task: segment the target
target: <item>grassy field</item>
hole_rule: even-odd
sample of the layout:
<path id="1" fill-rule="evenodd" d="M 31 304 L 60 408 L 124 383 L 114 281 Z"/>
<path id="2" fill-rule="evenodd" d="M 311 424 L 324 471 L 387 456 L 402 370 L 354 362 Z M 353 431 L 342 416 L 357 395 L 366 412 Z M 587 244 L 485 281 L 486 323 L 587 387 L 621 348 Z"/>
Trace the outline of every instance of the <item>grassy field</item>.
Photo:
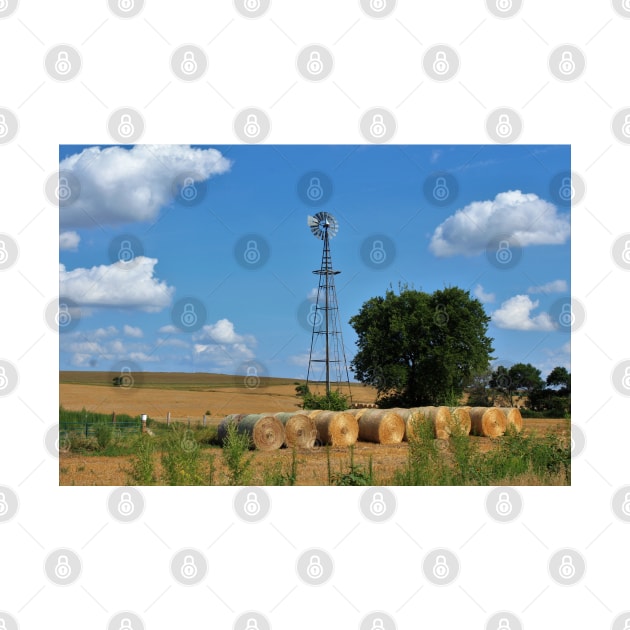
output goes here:
<path id="1" fill-rule="evenodd" d="M 523 434 L 495 439 L 467 436 L 463 439 L 435 440 L 427 434 L 417 443 L 405 443 L 389 446 L 358 442 L 352 449 L 320 448 L 300 451 L 285 449 L 269 452 L 243 450 L 236 459 L 247 463 L 246 472 L 240 479 L 232 469 L 234 458 L 216 443 L 216 427 L 225 414 L 289 411 L 298 409 L 294 381 L 287 379 L 267 379 L 256 389 L 245 388 L 243 378 L 226 375 L 149 373 L 131 388 L 113 387 L 110 373 L 63 372 L 60 376 L 60 485 L 164 485 L 249 483 L 259 485 L 564 485 L 570 484 L 570 421 L 563 419 L 525 419 Z M 357 384 L 353 389 L 354 401 L 373 402 L 375 391 Z M 139 415 L 147 412 L 154 437 L 141 436 Z M 173 421 L 168 428 L 164 421 L 169 410 Z M 110 421 L 113 410 L 116 414 L 116 426 Z M 201 418 L 208 412 L 205 426 L 201 426 Z"/>

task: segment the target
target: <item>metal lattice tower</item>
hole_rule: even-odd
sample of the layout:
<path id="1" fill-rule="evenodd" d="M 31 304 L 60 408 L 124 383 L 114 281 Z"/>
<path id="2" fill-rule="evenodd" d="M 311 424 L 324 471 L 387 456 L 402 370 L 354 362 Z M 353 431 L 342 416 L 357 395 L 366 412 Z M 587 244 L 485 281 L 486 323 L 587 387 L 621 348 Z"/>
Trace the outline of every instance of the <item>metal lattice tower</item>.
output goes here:
<path id="1" fill-rule="evenodd" d="M 326 396 L 331 392 L 331 383 L 339 392 L 351 397 L 348 367 L 345 354 L 334 277 L 341 272 L 333 269 L 330 248 L 330 239 L 336 235 L 338 228 L 337 220 L 328 212 L 321 212 L 308 217 L 308 225 L 315 236 L 323 241 L 323 251 L 320 269 L 313 271 L 319 278 L 316 303 L 312 306 L 309 315 L 309 321 L 312 325 L 312 335 L 306 384 L 325 384 Z"/>

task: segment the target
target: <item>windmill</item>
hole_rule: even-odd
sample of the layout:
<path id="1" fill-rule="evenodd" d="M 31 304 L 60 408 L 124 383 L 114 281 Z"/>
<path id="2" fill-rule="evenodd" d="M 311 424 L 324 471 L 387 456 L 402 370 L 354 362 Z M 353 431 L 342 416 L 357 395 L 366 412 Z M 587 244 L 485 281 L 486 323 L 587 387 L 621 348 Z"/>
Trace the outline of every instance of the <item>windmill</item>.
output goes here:
<path id="1" fill-rule="evenodd" d="M 313 271 L 319 278 L 316 303 L 312 306 L 309 315 L 309 321 L 312 325 L 312 335 L 306 386 L 310 383 L 325 383 L 325 393 L 329 396 L 332 382 L 341 393 L 344 384 L 347 388 L 347 396 L 351 395 L 348 370 L 343 342 L 334 278 L 340 271 L 333 271 L 330 248 L 330 240 L 338 233 L 338 224 L 334 216 L 326 212 L 320 212 L 312 216 L 308 216 L 307 222 L 314 236 L 323 241 L 323 250 L 320 269 Z"/>

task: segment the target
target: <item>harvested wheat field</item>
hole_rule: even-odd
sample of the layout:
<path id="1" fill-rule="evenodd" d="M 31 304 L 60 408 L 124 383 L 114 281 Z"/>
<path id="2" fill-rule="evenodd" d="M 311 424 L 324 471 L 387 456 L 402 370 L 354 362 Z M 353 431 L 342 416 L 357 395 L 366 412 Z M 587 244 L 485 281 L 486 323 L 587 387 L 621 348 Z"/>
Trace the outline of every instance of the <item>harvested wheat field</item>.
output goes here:
<path id="1" fill-rule="evenodd" d="M 73 453 L 60 453 L 60 485 L 125 485 L 129 483 L 127 471 L 131 468 L 132 457 L 128 456 L 109 457 L 97 455 L 84 455 Z M 357 465 L 367 467 L 370 456 L 379 485 L 386 485 L 396 470 L 407 461 L 409 446 L 407 442 L 391 445 L 381 445 L 358 441 L 354 446 L 354 458 Z M 311 449 L 296 449 L 299 471 L 296 485 L 326 485 L 328 481 L 328 462 L 325 447 L 318 447 Z M 254 484 L 262 485 L 264 470 L 278 463 L 286 467 L 290 466 L 293 449 L 282 448 L 274 451 L 253 451 Z M 568 422 L 563 419 L 523 419 L 523 431 L 542 435 L 551 432 L 561 436 L 568 436 Z M 329 453 L 333 473 L 347 467 L 349 460 L 349 452 L 347 448 L 330 447 Z M 220 484 L 225 467 L 221 460 L 221 448 L 209 449 L 215 454 L 216 478 L 215 483 Z M 482 453 L 490 451 L 497 444 L 490 438 L 471 436 Z M 511 480 L 509 485 L 540 485 L 536 478 L 525 477 L 520 480 Z M 154 456 L 157 473 L 161 470 L 160 454 Z M 557 485 L 562 485 L 560 480 Z"/>
<path id="2" fill-rule="evenodd" d="M 405 425 L 411 410 L 385 410 L 351 409 L 344 413 L 303 411 L 298 408 L 294 382 L 280 379 L 262 379 L 260 388 L 248 389 L 234 380 L 243 378 L 222 375 L 144 374 L 142 382 L 129 389 L 109 385 L 110 373 L 62 373 L 60 387 L 60 405 L 69 410 L 86 410 L 104 414 L 128 414 L 136 417 L 145 412 L 158 427 L 170 416 L 172 421 L 189 421 L 192 428 L 200 427 L 203 417 L 207 431 L 216 431 L 229 413 L 238 424 L 249 417 L 242 430 L 253 437 L 262 411 L 269 427 L 258 433 L 259 447 L 251 452 L 253 485 L 271 483 L 270 470 L 289 470 L 295 455 L 298 473 L 294 483 L 298 485 L 327 485 L 333 477 L 336 486 L 356 477 L 348 473 L 351 455 L 358 469 L 366 471 L 371 460 L 374 483 L 385 485 L 392 483 L 394 474 L 409 461 L 409 442 L 389 444 L 375 442 L 397 440 L 400 428 L 395 422 L 389 430 L 379 419 L 393 412 Z M 59 468 L 61 485 L 123 485 L 131 483 L 129 473 L 133 459 L 131 451 L 106 456 L 95 450 L 89 451 L 60 452 Z M 544 438 L 552 433 L 568 441 L 570 423 L 563 419 L 522 419 L 522 435 Z M 214 463 L 213 484 L 227 483 L 226 468 L 221 447 L 208 444 L 201 448 L 203 463 L 210 473 L 210 458 Z M 494 452 L 501 439 L 472 435 L 468 438 L 481 454 Z M 354 402 L 369 404 L 375 399 L 375 391 L 360 385 L 353 385 Z M 158 479 L 162 478 L 162 442 L 156 438 L 158 449 L 153 458 Z M 510 485 L 541 485 L 537 477 L 510 478 Z M 449 439 L 435 441 L 448 450 Z M 484 413 L 476 412 L 479 427 Z M 365 415 L 366 421 L 361 435 L 361 420 Z M 314 442 L 313 426 L 320 434 Z M 554 479 L 545 481 L 545 485 L 555 485 Z M 468 421 L 464 413 L 461 419 L 465 426 Z M 297 421 L 291 426 L 291 417 Z"/>

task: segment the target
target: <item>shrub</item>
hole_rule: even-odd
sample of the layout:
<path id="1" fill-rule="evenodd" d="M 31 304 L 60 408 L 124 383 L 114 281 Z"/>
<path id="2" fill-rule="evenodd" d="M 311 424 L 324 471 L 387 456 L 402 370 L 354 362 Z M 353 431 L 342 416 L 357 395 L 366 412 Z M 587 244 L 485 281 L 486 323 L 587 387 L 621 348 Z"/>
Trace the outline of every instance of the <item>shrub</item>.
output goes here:
<path id="1" fill-rule="evenodd" d="M 128 471 L 129 483 L 133 485 L 152 485 L 157 481 L 154 462 L 155 445 L 153 440 L 150 436 L 145 434 L 140 437 L 135 444 L 134 453 L 131 462 L 131 469 Z"/>
<path id="2" fill-rule="evenodd" d="M 251 440 L 248 434 L 238 432 L 235 422 L 230 422 L 226 429 L 226 435 L 223 442 L 223 448 L 222 455 L 228 470 L 226 481 L 228 485 L 246 485 L 250 482 L 252 475 L 251 466 L 253 459 L 253 455 L 248 455 L 251 444 Z"/>

